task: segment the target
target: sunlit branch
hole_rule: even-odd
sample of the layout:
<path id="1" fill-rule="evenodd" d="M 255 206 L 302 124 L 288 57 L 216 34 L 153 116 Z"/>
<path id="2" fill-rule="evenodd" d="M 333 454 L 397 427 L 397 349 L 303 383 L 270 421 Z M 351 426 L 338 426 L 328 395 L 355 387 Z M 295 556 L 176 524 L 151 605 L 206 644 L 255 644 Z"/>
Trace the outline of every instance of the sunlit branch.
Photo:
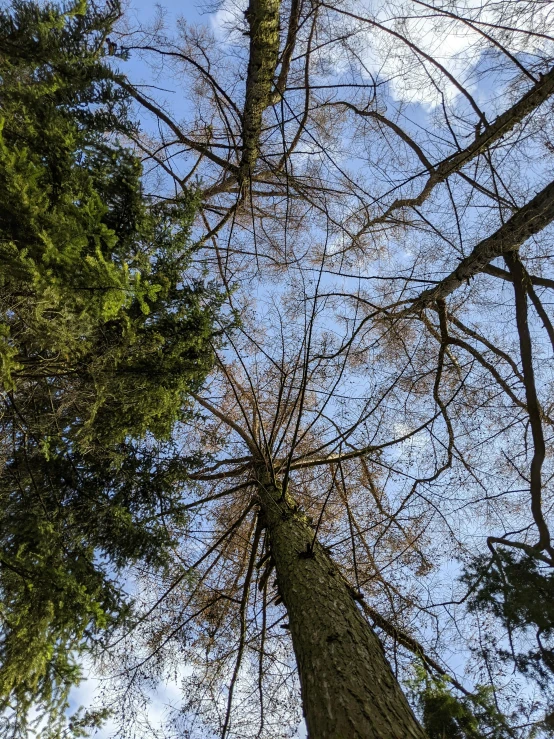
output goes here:
<path id="1" fill-rule="evenodd" d="M 483 271 L 493 259 L 514 252 L 528 239 L 542 230 L 554 220 L 554 182 L 551 182 L 530 201 L 516 212 L 493 234 L 476 245 L 470 254 L 460 262 L 456 269 L 432 288 L 423 292 L 412 302 L 412 306 L 403 312 L 407 314 L 412 313 L 439 299 L 444 299 L 462 285 Z"/>

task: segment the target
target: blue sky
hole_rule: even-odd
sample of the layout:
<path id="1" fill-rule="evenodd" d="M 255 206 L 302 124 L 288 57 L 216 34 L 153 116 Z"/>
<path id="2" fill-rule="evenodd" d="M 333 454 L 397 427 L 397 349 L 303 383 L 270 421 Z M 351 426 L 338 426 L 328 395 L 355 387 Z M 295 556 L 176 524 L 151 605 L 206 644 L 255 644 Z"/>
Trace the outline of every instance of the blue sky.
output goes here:
<path id="1" fill-rule="evenodd" d="M 178 16 L 184 15 L 190 23 L 205 23 L 214 27 L 213 17 L 201 11 L 198 3 L 189 1 L 181 2 L 171 1 L 162 3 L 166 13 L 166 22 L 170 30 Z M 152 695 L 151 716 L 153 721 L 163 720 L 167 704 L 179 702 L 179 689 L 176 684 L 162 686 Z M 424 125 L 432 105 L 426 97 L 427 91 L 423 90 L 410 95 L 411 105 L 410 114 L 416 124 Z M 130 18 L 136 18 L 142 25 L 154 19 L 157 6 L 150 2 L 133 0 L 129 8 L 128 14 Z M 88 704 L 101 685 L 99 679 L 92 676 L 73 693 L 73 708 L 80 703 Z M 133 57 L 128 65 L 129 75 L 135 80 L 140 79 L 145 82 L 149 81 L 149 73 L 146 67 Z M 173 109 L 177 111 L 186 109 L 186 100 L 177 93 L 167 93 Z M 112 735 L 113 725 L 107 724 L 105 729 L 93 735 L 99 739 L 106 739 Z M 442 44 L 442 52 L 446 55 L 456 53 L 457 45 Z M 477 91 L 480 97 L 489 96 L 492 91 L 482 87 Z M 392 88 L 392 95 L 402 96 L 400 87 Z M 305 731 L 301 728 L 298 736 L 305 736 Z M 168 80 L 166 85 L 170 88 L 172 83 Z M 157 84 L 163 86 L 158 79 Z"/>

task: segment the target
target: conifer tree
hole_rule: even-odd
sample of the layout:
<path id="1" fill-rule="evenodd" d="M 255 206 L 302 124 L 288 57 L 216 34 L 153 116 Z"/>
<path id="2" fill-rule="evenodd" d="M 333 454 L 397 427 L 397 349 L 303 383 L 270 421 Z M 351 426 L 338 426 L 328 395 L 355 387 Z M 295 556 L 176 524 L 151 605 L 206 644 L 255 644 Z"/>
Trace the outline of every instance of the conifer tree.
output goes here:
<path id="1" fill-rule="evenodd" d="M 106 37 L 119 12 L 114 5 L 102 12 L 82 0 L 66 8 L 18 1 L 0 13 L 0 239 L 0 370 L 2 389 L 0 504 L 0 707 L 8 726 L 26 736 L 28 712 L 37 704 L 51 731 L 63 717 L 69 687 L 79 679 L 79 654 L 93 647 L 109 629 L 129 616 L 131 605 L 117 574 L 137 561 L 164 568 L 171 538 L 165 517 L 180 518 L 180 490 L 192 460 L 180 459 L 170 438 L 175 423 L 187 416 L 187 393 L 200 387 L 212 363 L 215 315 L 220 301 L 216 289 L 191 270 L 190 226 L 197 202 L 193 191 L 186 192 L 171 207 L 143 195 L 141 163 L 125 144 L 125 136 L 135 128 L 128 114 L 126 95 L 113 81 L 114 71 L 106 61 Z"/>

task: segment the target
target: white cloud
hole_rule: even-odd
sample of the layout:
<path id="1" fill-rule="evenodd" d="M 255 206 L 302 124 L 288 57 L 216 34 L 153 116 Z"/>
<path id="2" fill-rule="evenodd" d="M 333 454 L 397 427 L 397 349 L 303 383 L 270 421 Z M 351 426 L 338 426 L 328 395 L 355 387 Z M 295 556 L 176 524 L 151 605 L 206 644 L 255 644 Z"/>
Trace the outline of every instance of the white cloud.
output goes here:
<path id="1" fill-rule="evenodd" d="M 376 21 L 382 28 L 351 19 L 351 27 L 361 29 L 356 36 L 360 51 L 360 58 L 371 75 L 389 80 L 391 94 L 396 100 L 421 104 L 431 109 L 440 104 L 443 96 L 449 103 L 462 93 L 454 83 L 442 75 L 433 61 L 437 62 L 475 97 L 479 97 L 479 84 L 475 76 L 468 77 L 479 61 L 485 47 L 492 48 L 476 28 L 445 15 L 433 14 L 429 9 L 412 2 L 393 3 L 388 0 L 354 0 L 349 7 L 353 14 Z M 526 51 L 541 52 L 546 56 L 554 51 L 545 49 L 550 42 L 514 32 L 506 43 L 511 53 L 516 54 Z M 554 2 L 549 2 L 534 11 L 533 15 L 522 15 L 519 27 L 523 30 L 533 27 L 540 30 L 552 22 L 550 17 L 554 12 Z M 494 7 L 471 10 L 460 3 L 457 10 L 469 18 L 478 16 L 479 20 L 494 25 L 496 20 Z M 336 48 L 328 59 L 337 75 L 346 65 L 346 52 L 337 56 Z M 412 48 L 388 31 L 398 33 L 416 46 Z M 436 79 L 440 78 L 440 93 L 430 80 L 431 75 Z M 481 26 L 486 32 L 495 34 L 490 27 Z M 430 74 L 426 74 L 425 66 Z"/>
<path id="2" fill-rule="evenodd" d="M 241 33 L 238 29 L 244 25 L 244 14 L 248 7 L 248 0 L 223 0 L 219 9 L 214 13 L 210 15 L 210 24 L 217 38 L 222 41 L 233 42 L 240 40 Z"/>

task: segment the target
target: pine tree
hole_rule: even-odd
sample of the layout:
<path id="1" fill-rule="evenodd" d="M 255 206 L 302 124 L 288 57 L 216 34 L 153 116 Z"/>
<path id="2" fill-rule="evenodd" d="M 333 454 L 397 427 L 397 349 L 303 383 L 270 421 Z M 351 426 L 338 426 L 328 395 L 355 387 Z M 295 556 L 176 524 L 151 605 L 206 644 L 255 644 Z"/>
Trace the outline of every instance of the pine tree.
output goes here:
<path id="1" fill-rule="evenodd" d="M 0 15 L 0 77 L 2 81 L 0 116 L 0 349 L 3 402 L 0 490 L 0 708 L 8 711 L 6 720 L 25 734 L 29 710 L 38 703 L 51 728 L 62 719 L 69 687 L 79 680 L 79 655 L 130 614 L 130 603 L 117 577 L 123 568 L 139 561 L 164 568 L 171 537 L 164 516 L 180 520 L 180 490 L 192 460 L 180 459 L 170 438 L 175 423 L 187 416 L 187 394 L 201 385 L 211 365 L 215 317 L 220 301 L 216 289 L 188 270 L 193 252 L 189 233 L 197 199 L 191 190 L 170 206 L 145 198 L 140 161 L 122 142 L 133 127 L 124 93 L 113 82 L 114 72 L 106 62 L 106 37 L 118 13 L 115 7 L 102 12 L 82 1 L 66 8 L 17 1 Z"/>

